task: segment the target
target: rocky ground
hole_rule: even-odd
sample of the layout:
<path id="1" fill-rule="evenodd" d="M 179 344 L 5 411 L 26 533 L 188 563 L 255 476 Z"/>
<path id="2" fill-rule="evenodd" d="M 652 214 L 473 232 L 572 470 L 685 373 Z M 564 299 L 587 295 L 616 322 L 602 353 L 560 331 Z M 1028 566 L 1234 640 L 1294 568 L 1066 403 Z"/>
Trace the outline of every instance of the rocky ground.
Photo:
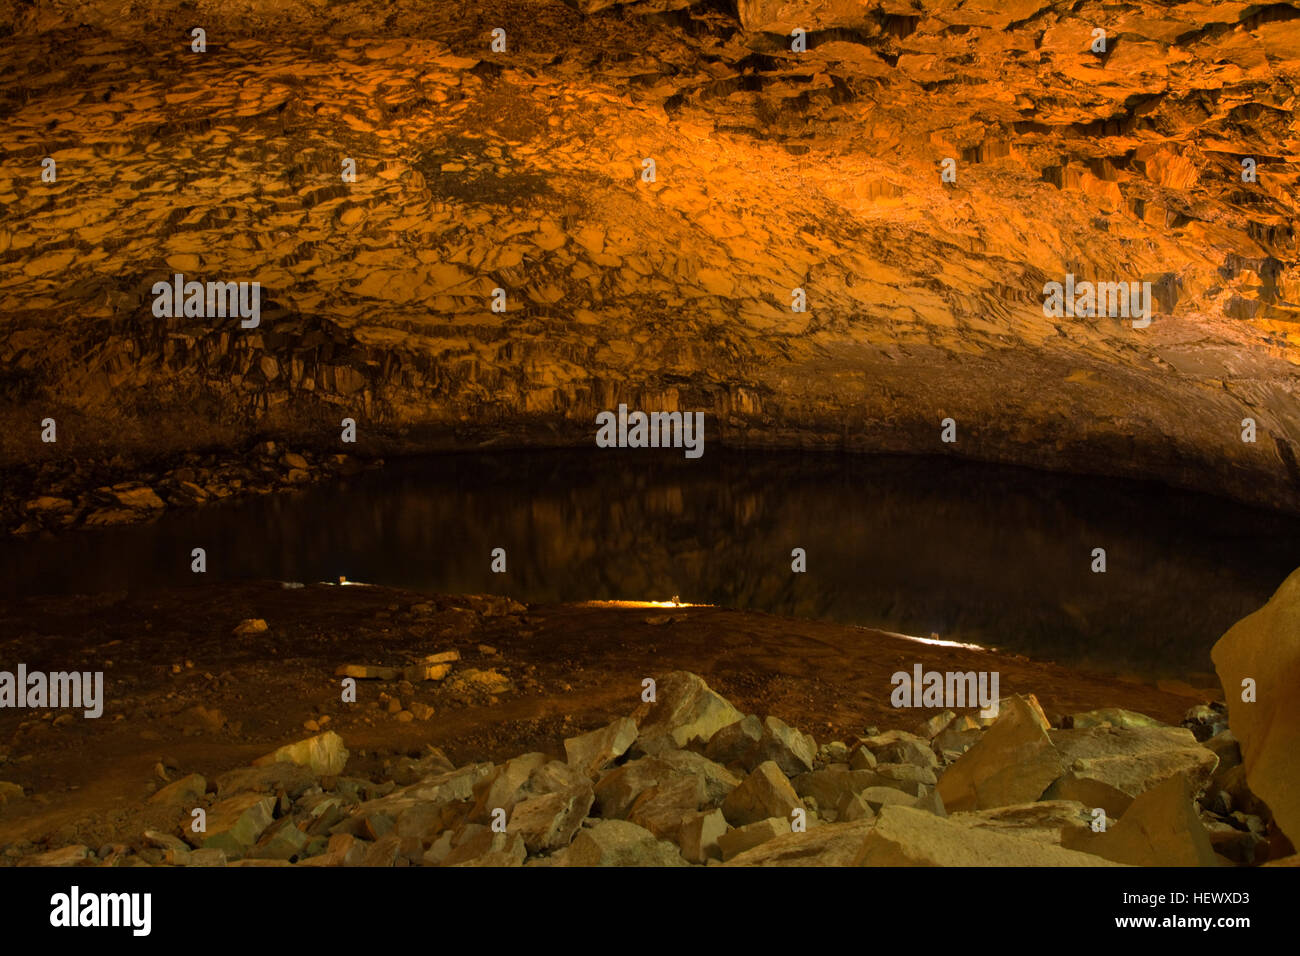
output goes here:
<path id="1" fill-rule="evenodd" d="M 5 495 L 0 496 L 0 514 L 4 529 L 17 536 L 76 528 L 89 529 L 148 521 L 170 508 L 188 508 L 241 495 L 273 493 L 336 477 L 355 475 L 367 468 L 382 467 L 382 459 L 361 460 L 346 454 L 317 454 L 306 450 L 298 452 L 269 441 L 256 444 L 244 455 L 186 452 L 174 462 L 155 463 L 154 470 L 144 470 L 120 456 L 90 460 L 59 459 L 7 469 Z"/>
<path id="2" fill-rule="evenodd" d="M 1250 726 L 1244 756 L 1212 691 L 1108 679 L 972 649 L 938 647 L 860 629 L 703 607 L 534 606 L 494 597 L 434 598 L 383 588 L 270 583 L 197 587 L 145 595 L 15 601 L 3 608 L 4 659 L 37 668 L 103 668 L 108 690 L 104 717 L 93 721 L 65 712 L 0 712 L 0 860 L 9 865 L 844 865 L 1103 865 L 1250 865 L 1283 859 L 1295 851 L 1245 776 L 1275 785 L 1276 754 L 1261 757 Z M 892 707 L 890 674 L 918 663 L 927 668 L 1000 671 L 1003 698 L 999 715 Z M 1251 644 L 1262 625 L 1251 616 L 1234 642 Z M 357 685 L 356 704 L 339 699 L 346 676 Z M 204 832 L 189 829 L 195 808 L 207 813 Z M 646 678 L 656 678 L 655 701 L 644 700 Z M 1274 724 L 1274 741 L 1292 732 Z"/>
<path id="3" fill-rule="evenodd" d="M 617 406 L 706 410 L 712 434 L 737 444 L 944 452 L 1057 468 L 1151 476 L 1283 507 L 1299 508 L 1295 93 L 1300 15 L 1295 5 L 1018 2 L 630 2 L 535 0 L 314 4 L 260 0 L 145 4 L 130 0 L 2 0 L 0 106 L 9 161 L 1 172 L 0 461 L 7 463 L 241 448 L 263 436 L 308 448 L 335 440 L 343 416 L 356 418 L 366 456 L 488 440 L 591 442 L 593 413 Z M 1157 303 L 1154 324 L 1140 331 L 1114 319 L 1051 320 L 1042 314 L 1042 285 L 1065 275 L 1151 281 Z M 263 284 L 261 326 L 151 314 L 151 284 L 176 273 Z M 951 415 L 960 427 L 956 445 L 939 442 L 939 421 Z M 41 443 L 39 421 L 59 420 L 59 443 Z M 808 30 L 807 52 L 789 50 L 792 26 Z M 207 29 L 207 52 L 189 51 L 194 26 Z M 1258 182 L 1241 180 L 1241 159 L 1258 160 Z M 508 312 L 488 308 L 493 288 L 507 290 Z M 1110 37 L 1104 56 L 1089 51 L 1096 27 Z M 1245 417 L 1258 421 L 1259 441 L 1240 440 Z M 808 312 L 790 310 L 794 287 L 807 291 Z M 956 183 L 939 179 L 944 158 L 957 160 Z M 40 180 L 44 157 L 57 161 L 57 182 Z M 357 182 L 341 181 L 343 159 L 357 160 Z M 505 52 L 489 49 L 494 27 L 507 31 Z M 645 157 L 656 159 L 656 181 L 641 179 Z"/>

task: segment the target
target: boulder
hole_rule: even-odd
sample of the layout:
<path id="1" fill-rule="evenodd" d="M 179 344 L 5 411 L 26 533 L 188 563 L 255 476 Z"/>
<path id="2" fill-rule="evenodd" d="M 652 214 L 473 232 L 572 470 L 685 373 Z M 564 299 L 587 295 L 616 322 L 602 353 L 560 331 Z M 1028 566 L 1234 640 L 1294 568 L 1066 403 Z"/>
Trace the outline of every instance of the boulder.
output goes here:
<path id="1" fill-rule="evenodd" d="M 263 766 L 274 763 L 287 762 L 307 767 L 320 776 L 336 776 L 342 773 L 349 755 L 340 736 L 330 730 L 319 735 L 284 746 L 254 761 L 253 766 Z"/>
<path id="2" fill-rule="evenodd" d="M 849 759 L 849 767 L 853 770 L 870 770 L 875 768 L 878 764 L 878 760 L 870 750 L 865 747 L 860 747 L 852 753 Z"/>
<path id="3" fill-rule="evenodd" d="M 1042 801 L 1071 801 L 1080 803 L 1089 809 L 1100 808 L 1109 816 L 1117 819 L 1125 813 L 1133 800 L 1132 796 L 1103 781 L 1089 777 L 1071 771 L 1058 778 L 1041 796 Z"/>
<path id="4" fill-rule="evenodd" d="M 682 857 L 677 847 L 671 842 L 658 839 L 654 834 L 635 824 L 621 820 L 603 820 L 578 832 L 565 857 L 565 866 L 684 866 L 689 865 Z"/>
<path id="5" fill-rule="evenodd" d="M 451 672 L 451 663 L 418 663 L 405 666 L 401 672 L 401 677 L 410 682 L 425 681 L 440 681 Z"/>
<path id="6" fill-rule="evenodd" d="M 916 729 L 915 734 L 920 737 L 932 741 L 958 717 L 953 710 L 946 710 L 938 714 L 934 715 L 921 723 Z"/>
<path id="7" fill-rule="evenodd" d="M 366 855 L 367 843 L 349 834 L 338 834 L 330 837 L 324 852 L 301 861 L 297 866 L 360 866 Z"/>
<path id="8" fill-rule="evenodd" d="M 549 793 L 523 800 L 515 805 L 509 818 L 508 831 L 522 837 L 528 852 L 535 853 L 557 849 L 569 844 L 580 827 L 593 802 L 592 790 L 589 786 Z"/>
<path id="9" fill-rule="evenodd" d="M 1197 813 L 1189 783 L 1185 775 L 1177 774 L 1136 797 L 1128 810 L 1113 827 L 1104 832 L 1068 830 L 1063 833 L 1062 845 L 1067 848 L 1093 854 L 1111 861 L 1136 866 L 1217 866 L 1218 862 L 1209 836 Z"/>
<path id="10" fill-rule="evenodd" d="M 792 832 L 789 818 L 774 818 L 760 820 L 728 831 L 718 837 L 718 844 L 724 861 L 729 860 L 746 851 L 770 840 Z"/>
<path id="11" fill-rule="evenodd" d="M 701 778 L 705 787 L 706 805 L 710 807 L 719 806 L 723 800 L 740 782 L 740 778 L 722 766 L 693 751 L 673 751 L 662 754 L 658 759 L 674 772 L 694 775 Z"/>
<path id="12" fill-rule="evenodd" d="M 421 780 L 418 784 L 411 786 L 403 793 L 415 800 L 441 802 L 467 800 L 473 796 L 475 787 L 496 769 L 493 764 L 485 762 L 466 766 Z"/>
<path id="13" fill-rule="evenodd" d="M 686 751 L 675 751 L 656 756 L 643 757 L 604 773 L 595 788 L 597 814 L 607 818 L 626 818 L 633 803 L 642 792 L 665 781 L 671 777 L 684 775 L 700 778 L 704 787 L 704 806 L 715 808 L 740 781 L 724 768 L 698 754 Z"/>
<path id="14" fill-rule="evenodd" d="M 602 770 L 625 753 L 636 739 L 639 730 L 634 720 L 625 717 L 616 720 L 605 727 L 580 736 L 565 739 L 564 745 L 567 762 L 593 778 Z"/>
<path id="15" fill-rule="evenodd" d="M 1068 850 L 1043 841 L 988 829 L 963 826 L 952 817 L 944 818 L 913 808 L 892 806 L 884 809 L 866 836 L 854 863 L 860 866 L 958 866 L 982 868 L 996 866 L 1106 866 L 1115 864 L 1092 855 Z"/>
<path id="16" fill-rule="evenodd" d="M 459 840 L 454 840 L 454 846 L 441 861 L 441 865 L 449 867 L 455 866 L 496 867 L 521 866 L 528 855 L 524 839 L 520 834 L 495 832 L 489 828 L 471 824 L 466 826 Z"/>
<path id="17" fill-rule="evenodd" d="M 775 717 L 769 716 L 763 720 L 763 733 L 759 743 L 758 762 L 773 760 L 785 775 L 790 776 L 813 769 L 817 748 L 815 741 L 810 735 L 804 734 Z"/>
<path id="18" fill-rule="evenodd" d="M 1212 647 L 1212 658 L 1227 700 L 1229 725 L 1240 746 L 1245 775 L 1251 790 L 1270 807 L 1277 825 L 1293 844 L 1300 844 L 1300 760 L 1295 759 L 1300 750 L 1300 674 L 1300 568 L 1288 577 L 1265 605 L 1236 624 Z M 1248 678 L 1255 682 L 1254 701 L 1243 701 L 1243 683 Z"/>
<path id="19" fill-rule="evenodd" d="M 217 803 L 207 811 L 205 832 L 193 834 L 201 848 L 219 849 L 225 852 L 228 858 L 238 858 L 255 845 L 265 829 L 271 824 L 276 799 L 257 793 L 243 793 L 228 798 Z"/>
<path id="20" fill-rule="evenodd" d="M 834 819 L 838 822 L 873 821 L 876 815 L 874 808 L 866 800 L 863 795 L 855 793 L 847 793 L 834 808 Z"/>
<path id="21" fill-rule="evenodd" d="M 1077 776 L 1101 781 L 1130 796 L 1136 796 L 1180 772 L 1186 774 L 1194 790 L 1199 791 L 1209 782 L 1217 765 L 1215 754 L 1197 742 L 1191 730 L 1179 727 L 1122 728 L 1111 726 L 1101 726 L 1086 729 L 1054 730 L 1050 736 L 1066 767 Z"/>
<path id="22" fill-rule="evenodd" d="M 754 760 L 757 754 L 763 733 L 763 722 L 755 715 L 748 715 L 740 720 L 721 728 L 710 739 L 704 754 L 710 759 L 722 765 L 739 765 L 750 772 L 757 764 Z"/>
<path id="23" fill-rule="evenodd" d="M 722 859 L 722 851 L 717 841 L 729 830 L 729 826 L 721 810 L 714 809 L 689 815 L 682 823 L 678 833 L 677 840 L 683 857 L 691 863 L 704 864 L 711 859 Z"/>
<path id="24" fill-rule="evenodd" d="M 285 817 L 276 821 L 266 830 L 254 848 L 246 852 L 245 857 L 264 860 L 291 860 L 302 855 L 312 840 L 311 836 L 292 817 Z"/>
<path id="25" fill-rule="evenodd" d="M 724 865 L 729 866 L 853 866 L 860 853 L 864 842 L 873 825 L 874 819 L 821 825 L 802 832 L 786 832 L 772 837 L 745 851 L 733 854 Z"/>
<path id="26" fill-rule="evenodd" d="M 148 802 L 152 804 L 158 804 L 170 806 L 178 806 L 184 804 L 193 804 L 200 800 L 206 792 L 207 786 L 207 781 L 202 775 L 195 773 L 181 778 L 162 788 L 149 797 Z"/>
<path id="27" fill-rule="evenodd" d="M 915 796 L 919 796 L 928 788 L 933 788 L 937 782 L 937 776 L 933 768 L 904 763 L 897 764 L 879 763 L 872 773 L 873 785 L 894 787 Z"/>
<path id="28" fill-rule="evenodd" d="M 852 770 L 830 768 L 797 775 L 791 782 L 800 797 L 812 799 L 820 808 L 835 808 L 848 796 L 861 792 L 869 787 L 878 785 L 881 779 L 870 770 Z"/>
<path id="29" fill-rule="evenodd" d="M 706 744 L 717 731 L 742 719 L 743 715 L 725 699 L 711 690 L 702 678 L 690 672 L 675 671 L 658 678 L 656 682 L 656 702 L 642 704 L 634 715 L 640 729 L 639 740 L 651 741 L 657 737 L 668 738 L 678 749 L 692 743 Z"/>
<path id="30" fill-rule="evenodd" d="M 934 752 L 928 744 L 920 741 L 904 740 L 891 745 L 874 753 L 878 761 L 893 764 L 903 764 L 923 768 L 934 769 L 939 766 L 939 761 Z"/>
<path id="31" fill-rule="evenodd" d="M 529 794 L 526 788 L 532 773 L 550 762 L 546 754 L 535 752 L 513 758 L 494 768 L 473 786 L 474 805 L 469 817 L 472 821 L 482 824 L 489 824 L 496 809 L 503 809 L 508 817 L 515 805 Z"/>
<path id="32" fill-rule="evenodd" d="M 812 770 L 817 751 L 811 738 L 790 727 L 778 719 L 770 716 L 761 721 L 754 714 L 718 730 L 710 739 L 705 754 L 712 760 L 724 765 L 739 765 L 749 772 L 767 760 L 774 761 L 788 777 Z"/>
<path id="33" fill-rule="evenodd" d="M 864 747 L 870 751 L 880 760 L 886 762 L 902 762 L 882 755 L 886 751 L 896 748 L 900 745 L 912 744 L 929 749 L 929 738 L 901 730 L 891 730 L 881 733 L 874 734 L 859 739 L 858 748 Z"/>
<path id="34" fill-rule="evenodd" d="M 784 819 L 789 826 L 792 810 L 805 806 L 788 780 L 774 761 L 766 761 L 753 771 L 734 789 L 728 794 L 722 805 L 722 810 L 728 822 L 736 826 L 742 826 L 772 817 Z"/>
<path id="35" fill-rule="evenodd" d="M 538 795 L 575 789 L 591 789 L 592 782 L 589 776 L 582 771 L 563 761 L 551 760 L 532 771 L 528 778 L 526 789 L 529 794 Z"/>
<path id="36" fill-rule="evenodd" d="M 975 744 L 944 772 L 938 783 L 938 791 L 948 811 L 975 810 L 1036 801 L 1061 772 L 1061 759 L 1047 733 L 1049 726 L 1035 697 L 1012 696 L 1004 701 L 996 721 Z"/>
<path id="37" fill-rule="evenodd" d="M 703 780 L 696 776 L 683 774 L 673 776 L 641 793 L 632 804 L 627 814 L 628 820 L 647 829 L 658 837 L 678 842 L 679 832 L 686 821 L 697 813 L 706 803 L 705 786 Z"/>

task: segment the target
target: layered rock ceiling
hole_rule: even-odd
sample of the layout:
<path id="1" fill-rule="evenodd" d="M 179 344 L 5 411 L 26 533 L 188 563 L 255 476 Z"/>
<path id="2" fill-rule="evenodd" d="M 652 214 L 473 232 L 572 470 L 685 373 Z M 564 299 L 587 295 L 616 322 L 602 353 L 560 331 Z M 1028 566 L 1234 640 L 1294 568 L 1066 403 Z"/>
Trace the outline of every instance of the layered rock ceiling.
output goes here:
<path id="1" fill-rule="evenodd" d="M 1300 284 L 1295 233 L 1300 4 L 914 0 L 726 3 L 517 0 L 331 3 L 203 0 L 196 4 L 3 2 L 0 73 L 4 160 L 0 173 L 0 364 L 6 461 L 101 447 L 139 453 L 278 435 L 336 443 L 342 416 L 357 418 L 363 443 L 414 450 L 453 441 L 592 442 L 594 413 L 617 407 L 706 410 L 712 439 L 733 443 L 952 453 L 1064 469 L 1145 475 L 1276 505 L 1300 508 Z M 179 271 L 188 279 L 261 282 L 262 323 L 153 316 L 151 285 Z M 1045 318 L 1043 286 L 1070 273 L 1092 281 L 1150 281 L 1155 315 L 1146 329 L 1119 318 Z M 59 445 L 41 446 L 39 422 L 60 415 Z M 957 444 L 939 442 L 943 417 L 958 422 Z M 207 30 L 207 52 L 190 52 L 193 27 Z M 1242 442 L 1242 419 L 1258 421 L 1258 442 Z M 56 159 L 58 182 L 41 182 L 44 157 Z M 507 290 L 508 312 L 489 309 L 495 287 Z M 808 312 L 791 311 L 793 288 L 806 289 Z M 791 52 L 794 27 L 807 30 L 807 52 Z M 1242 158 L 1257 161 L 1258 182 L 1243 182 Z M 506 30 L 506 53 L 489 50 L 495 27 Z M 1091 52 L 1094 28 L 1106 30 L 1106 53 Z M 940 179 L 945 158 L 956 159 L 956 183 Z M 356 183 L 340 178 L 347 157 L 357 160 Z M 656 160 L 656 182 L 642 181 L 644 157 Z"/>

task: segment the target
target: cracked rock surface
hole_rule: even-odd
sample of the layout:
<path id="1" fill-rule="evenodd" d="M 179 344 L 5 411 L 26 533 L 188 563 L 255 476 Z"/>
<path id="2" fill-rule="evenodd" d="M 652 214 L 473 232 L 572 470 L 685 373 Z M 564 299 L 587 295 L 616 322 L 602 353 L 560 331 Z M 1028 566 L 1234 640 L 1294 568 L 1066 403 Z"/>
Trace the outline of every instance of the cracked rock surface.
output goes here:
<path id="1" fill-rule="evenodd" d="M 330 445 L 344 416 L 358 420 L 362 449 L 416 451 L 504 435 L 523 443 L 591 443 L 595 412 L 616 407 L 705 410 L 712 438 L 734 444 L 941 452 L 1047 467 L 1149 476 L 1280 507 L 1300 508 L 1300 275 L 1297 271 L 1295 82 L 1300 59 L 1300 9 L 1293 5 L 920 0 L 716 3 L 500 0 L 474 4 L 202 2 L 198 5 L 0 1 L 0 100 L 6 160 L 0 172 L 0 384 L 4 464 L 108 448 L 127 455 L 235 444 L 259 435 Z M 261 282 L 261 325 L 243 330 L 237 318 L 154 317 L 151 287 L 178 272 L 188 279 Z M 1043 285 L 1069 274 L 1082 280 L 1151 282 L 1153 322 L 1044 316 Z M 59 418 L 59 445 L 42 445 L 38 421 Z M 940 443 L 940 420 L 955 419 L 958 442 Z M 193 27 L 206 30 L 207 52 L 190 52 Z M 807 30 L 807 51 L 791 52 L 793 29 Z M 506 52 L 490 50 L 493 28 L 506 30 Z M 1106 53 L 1091 52 L 1094 28 L 1106 30 Z M 1242 441 L 1243 419 L 1257 421 L 1258 441 Z M 806 291 L 807 312 L 791 311 L 793 289 Z M 955 159 L 956 182 L 941 181 L 942 160 Z M 41 181 L 44 158 L 55 159 L 57 181 Z M 506 290 L 506 312 L 490 309 L 495 288 Z M 1245 158 L 1256 161 L 1257 182 L 1242 181 Z M 355 183 L 340 176 L 346 158 L 357 162 Z"/>

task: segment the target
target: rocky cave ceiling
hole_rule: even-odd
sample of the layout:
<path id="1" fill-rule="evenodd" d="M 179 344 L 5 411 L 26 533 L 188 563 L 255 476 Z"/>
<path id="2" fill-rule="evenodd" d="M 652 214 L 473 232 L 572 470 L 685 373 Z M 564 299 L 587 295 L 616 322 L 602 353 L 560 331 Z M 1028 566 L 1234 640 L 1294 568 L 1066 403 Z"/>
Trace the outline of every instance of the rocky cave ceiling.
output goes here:
<path id="1" fill-rule="evenodd" d="M 616 407 L 704 409 L 727 444 L 953 453 L 1059 469 L 1147 476 L 1273 505 L 1300 508 L 1300 284 L 1295 233 L 1300 5 L 922 0 L 709 3 L 528 0 L 335 3 L 211 2 L 164 4 L 0 0 L 0 107 L 5 161 L 0 169 L 0 365 L 6 462 L 40 453 L 36 422 L 52 409 L 67 417 L 65 454 L 98 445 L 139 453 L 283 434 L 336 436 L 341 414 L 357 417 L 369 442 L 412 450 L 453 441 L 590 442 L 595 412 Z M 261 281 L 261 326 L 152 315 L 150 287 L 179 271 L 189 278 Z M 1045 318 L 1042 287 L 1069 274 L 1095 281 L 1150 281 L 1155 315 L 1146 329 L 1117 318 Z M 943 417 L 958 422 L 957 444 L 939 442 Z M 207 30 L 207 52 L 190 52 L 192 27 Z M 343 158 L 357 159 L 357 182 L 340 182 Z M 1258 442 L 1242 442 L 1242 419 L 1258 421 Z M 495 287 L 507 289 L 506 313 L 488 308 Z M 806 289 L 808 312 L 790 310 L 793 288 Z M 791 52 L 792 28 L 806 29 L 808 50 Z M 488 49 L 494 27 L 506 30 L 507 52 Z M 57 182 L 40 181 L 45 156 L 57 160 Z M 1257 161 L 1257 182 L 1243 182 L 1242 158 Z M 1106 53 L 1091 52 L 1094 28 L 1106 30 Z M 956 160 L 956 183 L 940 179 L 943 159 Z M 656 182 L 642 181 L 642 158 L 655 159 Z"/>

